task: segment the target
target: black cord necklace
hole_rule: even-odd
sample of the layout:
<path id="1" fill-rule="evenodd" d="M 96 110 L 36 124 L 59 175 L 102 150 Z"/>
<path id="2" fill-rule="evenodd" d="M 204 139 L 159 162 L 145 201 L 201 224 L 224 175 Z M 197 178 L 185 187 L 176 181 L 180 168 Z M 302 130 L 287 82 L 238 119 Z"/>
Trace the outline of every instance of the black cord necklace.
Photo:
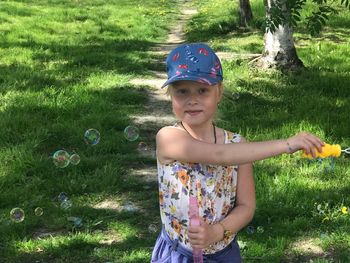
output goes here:
<path id="1" fill-rule="evenodd" d="M 217 141 L 216 132 L 216 131 L 214 123 L 212 123 L 213 127 L 214 139 L 214 143 L 215 145 Z M 180 122 L 185 131 L 192 137 L 192 136 L 185 127 L 182 122 Z"/>

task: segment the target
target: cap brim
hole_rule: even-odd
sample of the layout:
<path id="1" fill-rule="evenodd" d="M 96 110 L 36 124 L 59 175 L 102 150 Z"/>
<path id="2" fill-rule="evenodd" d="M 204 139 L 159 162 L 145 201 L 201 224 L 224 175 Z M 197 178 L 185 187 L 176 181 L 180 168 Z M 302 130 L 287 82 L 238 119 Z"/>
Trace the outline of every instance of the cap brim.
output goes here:
<path id="1" fill-rule="evenodd" d="M 168 86 L 168 85 L 177 81 L 184 81 L 182 80 L 194 81 L 200 83 L 210 85 L 214 85 L 221 81 L 216 78 L 211 77 L 208 73 L 208 75 L 199 76 L 197 75 L 195 76 L 188 73 L 185 74 L 182 74 L 174 76 L 173 77 L 168 79 L 161 87 L 162 88 Z"/>

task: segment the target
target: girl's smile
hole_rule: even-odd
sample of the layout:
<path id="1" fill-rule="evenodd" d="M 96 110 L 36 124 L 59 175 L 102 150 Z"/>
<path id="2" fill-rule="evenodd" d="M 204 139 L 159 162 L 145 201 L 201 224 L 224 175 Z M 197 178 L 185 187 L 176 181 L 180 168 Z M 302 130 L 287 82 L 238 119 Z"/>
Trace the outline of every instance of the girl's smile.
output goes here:
<path id="1" fill-rule="evenodd" d="M 204 111 L 198 110 L 189 110 L 184 112 L 192 116 L 195 116 L 201 113 L 202 112 Z"/>

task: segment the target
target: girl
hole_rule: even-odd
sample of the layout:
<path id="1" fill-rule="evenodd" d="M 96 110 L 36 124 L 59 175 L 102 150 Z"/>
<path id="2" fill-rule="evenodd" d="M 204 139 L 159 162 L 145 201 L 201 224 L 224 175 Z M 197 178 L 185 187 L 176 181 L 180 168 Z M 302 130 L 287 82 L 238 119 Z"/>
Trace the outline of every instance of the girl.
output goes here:
<path id="1" fill-rule="evenodd" d="M 293 153 L 301 149 L 315 157 L 315 148 L 321 151 L 323 143 L 319 138 L 311 134 L 303 132 L 287 139 L 249 143 L 238 134 L 230 132 L 215 126 L 213 120 L 216 111 L 223 94 L 223 74 L 221 64 L 219 59 L 211 48 L 204 44 L 195 43 L 182 45 L 174 49 L 167 57 L 167 67 L 168 79 L 162 87 L 168 86 L 168 93 L 171 97 L 173 111 L 179 121 L 174 126 L 170 126 L 160 129 L 156 136 L 159 189 L 160 211 L 163 228 L 156 242 L 152 255 L 152 262 L 165 262 L 182 263 L 193 262 L 193 249 L 203 249 L 204 262 L 241 262 L 240 252 L 236 239 L 237 232 L 248 224 L 254 215 L 255 207 L 255 192 L 252 169 L 252 162 L 285 153 Z M 200 226 L 189 226 L 189 197 L 196 197 L 199 205 Z"/>

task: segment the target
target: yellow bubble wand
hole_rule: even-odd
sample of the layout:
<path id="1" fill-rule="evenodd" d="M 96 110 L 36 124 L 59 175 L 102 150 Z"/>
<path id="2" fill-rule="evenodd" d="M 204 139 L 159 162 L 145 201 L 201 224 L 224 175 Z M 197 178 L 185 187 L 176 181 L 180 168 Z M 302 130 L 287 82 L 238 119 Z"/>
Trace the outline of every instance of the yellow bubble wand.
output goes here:
<path id="1" fill-rule="evenodd" d="M 350 147 L 342 150 L 340 145 L 338 144 L 332 144 L 334 145 L 328 144 L 327 143 L 322 147 L 322 151 L 320 153 L 316 148 L 316 158 L 338 157 L 343 153 L 350 154 Z M 312 159 L 314 158 L 311 153 L 307 154 L 304 152 L 302 155 L 302 157 Z"/>

